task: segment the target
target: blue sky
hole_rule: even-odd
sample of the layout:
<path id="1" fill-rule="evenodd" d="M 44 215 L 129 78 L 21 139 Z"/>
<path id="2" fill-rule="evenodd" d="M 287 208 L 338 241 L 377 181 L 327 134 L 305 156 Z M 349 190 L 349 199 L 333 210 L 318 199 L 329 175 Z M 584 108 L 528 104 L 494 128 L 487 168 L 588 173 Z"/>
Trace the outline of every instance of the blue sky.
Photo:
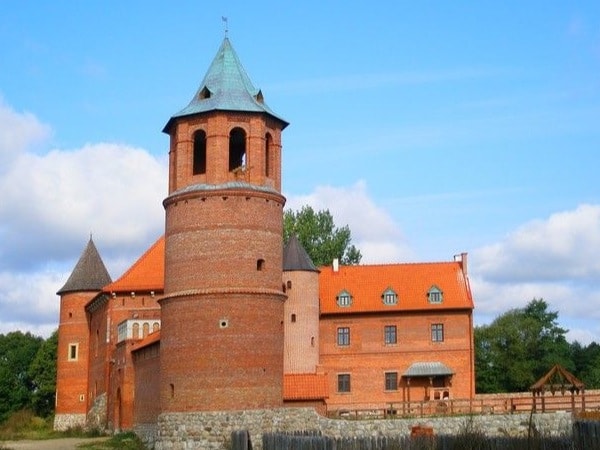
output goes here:
<path id="1" fill-rule="evenodd" d="M 269 107 L 292 124 L 284 131 L 283 188 L 291 209 L 306 204 L 330 209 L 339 225 L 349 224 L 366 263 L 451 260 L 454 254 L 469 252 L 469 270 L 476 307 L 476 324 L 487 323 L 501 313 L 543 296 L 574 340 L 600 342 L 600 185 L 597 174 L 600 163 L 600 2 L 497 2 L 219 1 L 37 2 L 26 0 L 3 5 L 0 29 L 0 333 L 22 328 L 45 336 L 57 326 L 58 300 L 54 293 L 61 287 L 92 233 L 113 278 L 117 278 L 162 232 L 165 217 L 161 202 L 166 194 L 168 138 L 161 131 L 168 119 L 190 101 L 225 35 L 221 17 L 227 15 L 230 39 L 253 83 L 262 90 Z"/>

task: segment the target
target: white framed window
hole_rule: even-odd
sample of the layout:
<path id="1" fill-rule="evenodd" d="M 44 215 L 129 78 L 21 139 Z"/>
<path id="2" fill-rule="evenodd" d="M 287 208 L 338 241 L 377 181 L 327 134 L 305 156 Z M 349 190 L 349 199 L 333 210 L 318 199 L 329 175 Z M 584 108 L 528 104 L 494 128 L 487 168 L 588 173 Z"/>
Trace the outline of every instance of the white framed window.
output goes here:
<path id="1" fill-rule="evenodd" d="M 431 287 L 427 293 L 428 301 L 433 304 L 438 304 L 443 302 L 443 292 L 435 285 Z"/>
<path id="2" fill-rule="evenodd" d="M 384 305 L 396 305 L 398 302 L 398 295 L 393 289 L 389 288 L 383 292 L 382 296 L 382 300 Z"/>
<path id="3" fill-rule="evenodd" d="M 344 290 L 338 294 L 337 298 L 337 302 L 338 306 L 343 307 L 348 307 L 350 306 L 352 302 L 352 297 L 351 295 L 348 291 Z"/>
<path id="4" fill-rule="evenodd" d="M 77 361 L 78 359 L 78 343 L 70 343 L 68 349 L 68 361 Z"/>

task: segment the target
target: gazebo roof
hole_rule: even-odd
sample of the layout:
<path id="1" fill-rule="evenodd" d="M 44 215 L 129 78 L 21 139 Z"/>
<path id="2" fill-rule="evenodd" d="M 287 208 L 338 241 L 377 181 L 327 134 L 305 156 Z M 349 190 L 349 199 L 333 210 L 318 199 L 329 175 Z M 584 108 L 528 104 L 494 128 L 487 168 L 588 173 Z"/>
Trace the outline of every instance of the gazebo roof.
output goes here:
<path id="1" fill-rule="evenodd" d="M 581 391 L 585 388 L 584 383 L 577 378 L 563 367 L 557 364 L 551 368 L 549 372 L 542 377 L 529 388 L 535 394 L 537 394 L 549 391 L 553 393 L 557 391 L 566 392 L 564 391 L 577 392 Z"/>

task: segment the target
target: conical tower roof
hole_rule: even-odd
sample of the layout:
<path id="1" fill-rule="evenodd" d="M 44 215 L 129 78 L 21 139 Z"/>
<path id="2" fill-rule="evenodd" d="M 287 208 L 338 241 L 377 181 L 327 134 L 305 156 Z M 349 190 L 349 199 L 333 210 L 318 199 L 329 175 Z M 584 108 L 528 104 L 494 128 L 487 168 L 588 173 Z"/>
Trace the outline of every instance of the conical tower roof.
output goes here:
<path id="1" fill-rule="evenodd" d="M 282 122 L 284 128 L 289 124 L 277 115 L 266 105 L 261 91 L 255 88 L 240 61 L 227 36 L 223 41 L 198 90 L 188 106 L 174 115 L 165 126 L 163 131 L 167 133 L 174 118 L 198 114 L 213 111 L 234 111 L 266 113 Z"/>
<path id="2" fill-rule="evenodd" d="M 285 246 L 283 254 L 283 271 L 313 271 L 318 272 L 310 257 L 298 239 L 296 235 L 292 235 Z"/>
<path id="3" fill-rule="evenodd" d="M 89 291 L 101 291 L 103 287 L 112 281 L 110 276 L 91 237 L 89 241 L 71 274 L 64 286 L 57 292 L 58 296 L 68 292 Z"/>

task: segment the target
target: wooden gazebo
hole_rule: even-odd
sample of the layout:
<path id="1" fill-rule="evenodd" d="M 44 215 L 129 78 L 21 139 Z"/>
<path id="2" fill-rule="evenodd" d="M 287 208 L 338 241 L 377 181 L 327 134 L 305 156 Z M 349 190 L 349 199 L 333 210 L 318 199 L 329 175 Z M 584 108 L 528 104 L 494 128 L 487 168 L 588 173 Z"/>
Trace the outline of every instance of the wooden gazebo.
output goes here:
<path id="1" fill-rule="evenodd" d="M 549 372 L 542 377 L 530 387 L 533 397 L 533 411 L 535 412 L 537 408 L 537 398 L 541 398 L 541 412 L 545 412 L 545 394 L 549 392 L 553 396 L 559 392 L 562 396 L 569 392 L 571 396 L 571 410 L 575 412 L 575 395 L 581 395 L 581 410 L 585 411 L 585 388 L 584 383 L 577 378 L 563 367 L 557 364 L 552 367 Z"/>

